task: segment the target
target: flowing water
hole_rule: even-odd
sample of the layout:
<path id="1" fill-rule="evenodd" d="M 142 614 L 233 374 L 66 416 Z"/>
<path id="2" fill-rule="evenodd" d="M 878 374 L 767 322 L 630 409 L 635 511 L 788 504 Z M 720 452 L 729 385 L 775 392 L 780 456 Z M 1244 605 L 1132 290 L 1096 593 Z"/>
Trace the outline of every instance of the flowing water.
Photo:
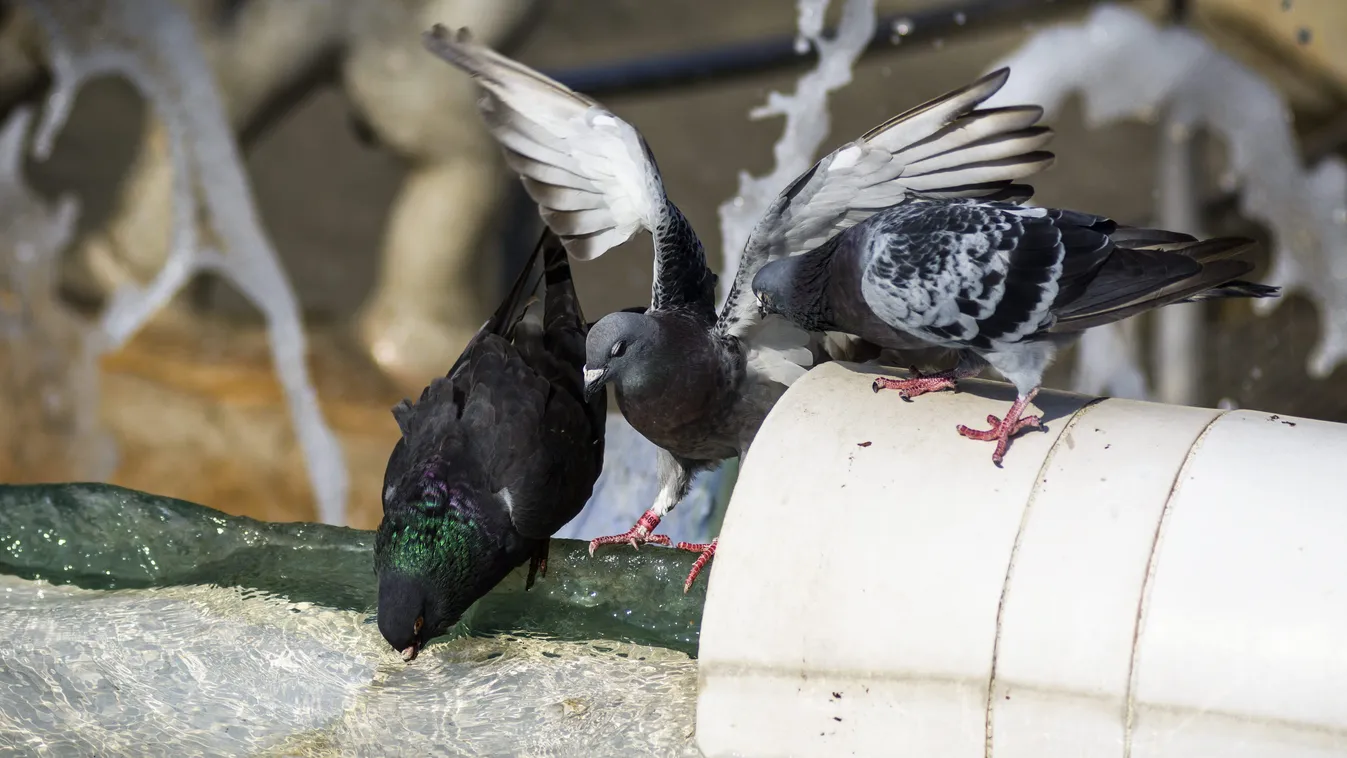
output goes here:
<path id="1" fill-rule="evenodd" d="M 0 626 L 10 631 L 0 643 L 0 753 L 7 755 L 364 755 L 397 754 L 609 756 L 697 754 L 692 744 L 697 665 L 687 654 L 662 648 L 607 642 L 572 642 L 503 635 L 467 637 L 432 646 L 409 665 L 388 648 L 367 615 L 235 588 L 187 586 L 140 590 L 89 590 L 0 576 Z"/>
<path id="2" fill-rule="evenodd" d="M 407 665 L 384 643 L 369 613 L 376 597 L 369 532 L 317 525 L 261 523 L 178 501 L 104 485 L 0 487 L 0 714 L 0 756 L 285 755 L 696 756 L 693 734 L 697 672 L 694 658 L 705 583 L 684 596 L 681 581 L 695 556 L 667 549 L 615 550 L 591 560 L 583 543 L 555 540 L 547 576 L 526 594 L 521 570 L 472 608 L 462 624 Z"/>

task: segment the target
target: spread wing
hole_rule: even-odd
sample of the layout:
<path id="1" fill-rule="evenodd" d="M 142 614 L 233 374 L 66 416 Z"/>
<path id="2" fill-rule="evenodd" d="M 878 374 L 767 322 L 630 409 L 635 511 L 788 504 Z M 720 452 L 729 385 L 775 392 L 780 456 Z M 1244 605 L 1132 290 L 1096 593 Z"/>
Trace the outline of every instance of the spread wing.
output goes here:
<path id="1" fill-rule="evenodd" d="M 1022 201 L 1032 196 L 1032 187 L 1013 183 L 1050 166 L 1054 155 L 1040 150 L 1053 136 L 1049 128 L 1035 125 L 1043 113 L 1038 106 L 976 108 L 1003 86 L 1010 72 L 1002 68 L 965 87 L 946 94 L 895 117 L 821 159 L 781 193 L 752 233 L 718 323 L 722 333 L 748 335 L 758 321 L 758 310 L 750 292 L 753 275 L 770 260 L 814 249 L 839 233 L 882 210 L 915 199 L 977 198 Z"/>
<path id="2" fill-rule="evenodd" d="M 502 146 L 507 164 L 520 175 L 526 191 L 539 206 L 544 223 L 559 237 L 570 254 L 585 261 L 595 258 L 644 230 L 654 235 L 656 275 L 651 308 L 696 307 L 713 316 L 715 276 L 707 267 L 701 243 L 678 209 L 668 199 L 652 153 L 637 130 L 600 104 L 531 69 L 469 39 L 464 29 L 455 33 L 438 24 L 423 37 L 426 49 L 475 78 L 484 93 L 478 107 L 491 134 Z"/>

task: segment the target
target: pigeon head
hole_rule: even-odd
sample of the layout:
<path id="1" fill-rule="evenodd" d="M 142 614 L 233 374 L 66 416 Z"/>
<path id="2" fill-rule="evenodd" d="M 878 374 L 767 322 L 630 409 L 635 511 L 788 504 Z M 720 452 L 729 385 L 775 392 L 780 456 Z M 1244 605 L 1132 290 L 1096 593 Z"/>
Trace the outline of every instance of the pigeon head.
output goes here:
<path id="1" fill-rule="evenodd" d="M 609 314 L 595 323 L 588 333 L 586 341 L 586 362 L 584 368 L 584 382 L 586 397 L 590 398 L 607 383 L 613 383 L 620 391 L 635 391 L 652 381 L 651 368 L 655 364 L 651 359 L 659 348 L 659 325 L 654 317 L 641 313 L 623 311 Z"/>
<path id="2" fill-rule="evenodd" d="M 482 585 L 500 579 L 510 567 L 500 570 L 499 539 L 492 535 L 482 506 L 493 507 L 490 494 L 478 493 L 465 486 L 448 485 L 428 471 L 420 474 L 420 486 L 398 487 L 415 494 L 405 497 L 395 492 L 376 534 L 375 567 L 379 582 L 377 622 L 384 639 L 409 662 L 429 640 L 448 631 L 475 600 Z"/>
<path id="3" fill-rule="evenodd" d="M 409 662 L 415 658 L 427 641 L 447 629 L 453 623 L 446 623 L 431 578 L 391 572 L 379 577 L 377 621 L 381 633 L 389 644 Z"/>
<path id="4" fill-rule="evenodd" d="M 824 320 L 821 306 L 823 288 L 827 281 L 819 263 L 827 262 L 812 254 L 803 254 L 771 261 L 762 267 L 753 278 L 752 289 L 762 314 L 777 314 L 790 320 L 802 328 L 813 331 L 823 330 L 827 325 Z"/>

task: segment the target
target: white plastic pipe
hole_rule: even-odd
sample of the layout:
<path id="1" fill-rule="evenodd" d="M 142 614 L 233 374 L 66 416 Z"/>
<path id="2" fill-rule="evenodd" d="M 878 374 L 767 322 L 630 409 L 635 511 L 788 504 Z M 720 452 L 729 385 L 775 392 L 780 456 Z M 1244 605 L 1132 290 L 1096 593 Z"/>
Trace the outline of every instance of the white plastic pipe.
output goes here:
<path id="1" fill-rule="evenodd" d="M 1347 755 L 1347 425 L 1245 411 L 1220 411 L 1044 392 L 1037 397 L 1049 430 L 1015 438 L 1002 469 L 991 464 L 991 444 L 961 438 L 953 428 L 1004 413 L 1014 392 L 1000 383 L 965 381 L 960 392 L 926 395 L 906 404 L 894 392 L 871 393 L 873 371 L 827 363 L 797 382 L 771 412 L 741 470 L 713 566 L 701 634 L 697 740 L 708 756 L 1162 757 Z"/>

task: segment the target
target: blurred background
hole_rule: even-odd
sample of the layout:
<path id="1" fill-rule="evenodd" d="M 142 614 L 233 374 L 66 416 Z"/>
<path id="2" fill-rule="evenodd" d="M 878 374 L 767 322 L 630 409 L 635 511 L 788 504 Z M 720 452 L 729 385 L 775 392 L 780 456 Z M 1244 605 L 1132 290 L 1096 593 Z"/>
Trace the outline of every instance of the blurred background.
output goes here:
<path id="1" fill-rule="evenodd" d="M 19 127 L 25 112 L 36 125 L 14 132 L 23 157 L 4 178 L 7 207 L 0 208 L 0 483 L 100 479 L 268 520 L 317 518 L 315 483 L 349 477 L 316 497 L 343 504 L 350 526 L 374 528 L 385 461 L 398 433 L 388 408 L 445 371 L 513 275 L 541 230 L 536 210 L 500 161 L 473 108 L 473 89 L 460 74 L 420 50 L 420 33 L 436 22 L 470 27 L 476 37 L 578 89 L 588 93 L 643 131 L 673 197 L 705 240 L 714 266 L 720 266 L 720 206 L 739 192 L 739 174 L 771 170 L 781 117 L 749 120 L 771 91 L 789 92 L 818 59 L 797 52 L 797 4 L 790 0 L 104 0 L 0 3 L 0 120 Z M 1191 405 L 1243 407 L 1347 422 L 1347 367 L 1309 367 L 1347 287 L 1347 248 L 1322 233 L 1296 240 L 1302 278 L 1315 281 L 1318 293 L 1289 292 L 1271 313 L 1258 314 L 1245 301 L 1195 309 L 1177 389 L 1159 380 L 1165 369 L 1153 324 L 1131 328 L 1114 349 L 1129 355 L 1145 382 L 1131 393 Z M 1035 180 L 1035 203 L 1102 213 L 1131 225 L 1161 222 L 1175 205 L 1202 233 L 1251 235 L 1264 242 L 1254 278 L 1263 280 L 1290 241 L 1242 203 L 1227 141 L 1205 129 L 1183 134 L 1182 158 L 1194 164 L 1178 195 L 1163 169 L 1179 154 L 1168 154 L 1165 114 L 1141 106 L 1136 112 L 1094 124 L 1078 95 L 1068 96 L 1046 119 L 1056 130 L 1056 165 Z M 1347 151 L 1347 4 L 1339 0 L 1169 0 L 1112 3 L 1162 28 L 1178 23 L 1267 85 L 1292 119 L 1262 100 L 1217 93 L 1234 118 L 1288 125 L 1302 173 Z M 821 153 L 861 134 L 894 114 L 977 78 L 1047 30 L 1098 21 L 1101 3 L 1068 0 L 875 0 L 878 32 L 854 69 L 854 81 L 831 94 L 829 134 Z M 201 244 L 228 258 L 252 249 L 250 275 L 205 255 L 163 308 L 147 308 L 124 333 L 107 327 L 120 293 L 144 289 L 166 267 L 172 238 L 174 149 L 191 156 Z M 648 301 L 651 273 L 649 238 L 641 237 L 574 271 L 589 319 Z M 256 306 L 277 284 L 259 285 L 269 245 L 302 314 L 308 361 L 277 374 L 276 345 L 295 346 Z M 73 61 L 93 64 L 44 160 L 38 120 L 72 81 Z M 1107 54 L 1119 80 L 1154 62 L 1144 45 Z M 192 78 L 174 18 L 187 22 L 209 78 Z M 1082 388 L 1074 355 L 1060 358 L 1050 386 Z M 257 224 L 246 213 L 227 213 L 225 195 L 251 192 Z M 318 402 L 309 415 L 294 378 L 306 365 Z M 1336 172 L 1315 174 L 1315 193 L 1341 201 Z M 144 81 L 160 81 L 149 99 L 115 62 L 131 59 Z M 231 134 L 242 165 L 211 146 Z M 1274 186 L 1300 191 L 1309 180 L 1299 173 Z M 63 219 L 61 197 L 75 198 L 78 217 Z M 153 98 L 185 127 L 167 129 Z M 345 471 L 314 465 L 325 449 Z M 833 0 L 824 26 L 839 18 L 843 0 Z"/>

